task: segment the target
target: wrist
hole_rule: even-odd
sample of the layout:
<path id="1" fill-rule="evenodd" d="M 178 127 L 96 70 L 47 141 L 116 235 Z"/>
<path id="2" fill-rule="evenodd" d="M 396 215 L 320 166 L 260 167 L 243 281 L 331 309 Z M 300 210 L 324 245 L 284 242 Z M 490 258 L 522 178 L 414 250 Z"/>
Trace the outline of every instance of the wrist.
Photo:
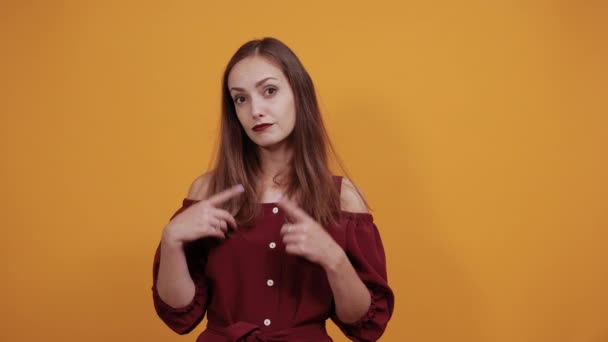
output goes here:
<path id="1" fill-rule="evenodd" d="M 341 247 L 337 246 L 334 250 L 328 257 L 326 261 L 323 265 L 324 269 L 325 269 L 326 273 L 337 273 L 348 260 L 345 252 Z"/>
<path id="2" fill-rule="evenodd" d="M 173 226 L 167 225 L 163 230 L 161 238 L 161 244 L 167 247 L 176 248 L 181 248 L 183 244 L 183 241 L 175 237 L 174 231 L 171 227 Z"/>

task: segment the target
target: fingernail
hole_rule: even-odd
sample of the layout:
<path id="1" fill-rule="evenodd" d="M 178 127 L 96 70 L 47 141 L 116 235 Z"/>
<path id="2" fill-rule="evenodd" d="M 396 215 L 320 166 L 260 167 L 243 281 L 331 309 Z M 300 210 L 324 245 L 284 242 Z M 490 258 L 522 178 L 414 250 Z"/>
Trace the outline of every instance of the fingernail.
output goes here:
<path id="1" fill-rule="evenodd" d="M 242 184 L 240 184 L 236 186 L 236 190 L 239 192 L 244 192 L 244 188 Z"/>

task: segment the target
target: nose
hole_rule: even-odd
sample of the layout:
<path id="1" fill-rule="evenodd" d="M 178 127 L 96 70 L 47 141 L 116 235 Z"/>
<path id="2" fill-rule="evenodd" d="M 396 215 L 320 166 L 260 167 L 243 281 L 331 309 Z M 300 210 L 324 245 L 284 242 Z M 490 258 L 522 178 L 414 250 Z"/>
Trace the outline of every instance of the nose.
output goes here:
<path id="1" fill-rule="evenodd" d="M 262 108 L 262 101 L 259 99 L 251 98 L 250 102 L 251 104 L 251 115 L 255 118 L 261 117 L 264 116 Z"/>

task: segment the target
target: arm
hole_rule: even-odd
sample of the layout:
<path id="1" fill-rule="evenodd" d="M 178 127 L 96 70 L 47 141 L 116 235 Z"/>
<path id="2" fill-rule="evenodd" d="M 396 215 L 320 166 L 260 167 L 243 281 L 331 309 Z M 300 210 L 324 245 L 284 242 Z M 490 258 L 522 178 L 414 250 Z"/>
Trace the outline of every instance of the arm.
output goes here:
<path id="1" fill-rule="evenodd" d="M 174 331 L 179 334 L 185 334 L 189 332 L 200 323 L 205 313 L 208 301 L 208 293 L 206 283 L 204 276 L 205 258 L 204 252 L 205 248 L 202 243 L 188 245 L 185 249 L 176 252 L 183 255 L 188 279 L 192 282 L 194 291 L 188 303 L 176 305 L 165 294 L 162 298 L 158 288 L 159 280 L 159 273 L 161 261 L 166 255 L 161 258 L 161 251 L 162 245 L 158 246 L 155 256 L 153 271 L 153 299 L 155 310 L 164 323 Z"/>
<path id="2" fill-rule="evenodd" d="M 337 317 L 344 323 L 354 323 L 364 316 L 369 309 L 371 302 L 371 297 L 369 291 L 356 272 L 345 252 L 338 246 L 335 247 L 336 252 L 328 264 L 324 266 L 334 297 L 335 307 Z M 348 179 L 344 178 L 342 182 L 342 188 L 340 192 L 341 209 L 349 212 L 364 213 L 368 213 L 368 209 L 356 188 Z"/>
<path id="3" fill-rule="evenodd" d="M 335 305 L 336 314 L 339 320 L 347 324 L 356 322 L 364 316 L 368 312 L 371 302 L 370 292 L 361 280 L 346 255 L 340 247 L 338 247 L 339 251 L 337 254 L 336 261 L 325 267 L 326 274 L 333 294 Z"/>
<path id="4" fill-rule="evenodd" d="M 282 198 L 278 204 L 288 215 L 289 220 L 281 229 L 286 252 L 290 254 L 300 256 L 320 265 L 325 270 L 333 293 L 335 310 L 330 317 L 348 337 L 355 341 L 375 341 L 382 335 L 391 316 L 394 304 L 394 296 L 387 282 L 385 255 L 379 233 L 363 201 L 354 187 L 345 190 L 344 183 L 341 197 L 343 214 L 341 218 L 345 236 L 344 250 L 323 227 L 288 198 Z"/>
<path id="5" fill-rule="evenodd" d="M 186 257 L 184 250 L 183 242 L 177 241 L 171 233 L 168 224 L 163 231 L 160 246 L 160 259 L 156 284 L 159 297 L 168 305 L 175 308 L 185 307 L 193 300 L 195 292 L 195 285 L 189 272 Z M 196 198 L 203 192 L 202 188 L 206 187 L 208 180 L 207 176 L 201 176 L 194 181 L 189 191 L 188 198 Z"/>
<path id="6" fill-rule="evenodd" d="M 349 297 L 349 291 L 354 292 L 356 288 L 354 284 L 348 285 L 353 287 L 341 291 L 333 290 L 334 294 L 335 308 L 331 318 L 337 325 L 351 340 L 360 342 L 377 341 L 382 335 L 391 317 L 394 305 L 394 295 L 388 284 L 387 279 L 386 263 L 383 245 L 377 228 L 374 223 L 360 192 L 354 186 L 351 182 L 344 178 L 342 183 L 341 198 L 341 206 L 344 213 L 344 222 L 346 243 L 344 247 L 347 255 L 348 265 L 351 270 L 342 272 L 349 273 L 353 270 L 358 279 L 364 286 L 370 301 L 365 312 L 355 321 L 345 318 L 344 311 L 354 306 L 349 300 L 360 301 L 360 295 Z M 329 272 L 328 278 L 332 277 Z"/>
<path id="7" fill-rule="evenodd" d="M 171 329 L 180 334 L 186 334 L 196 327 L 204 316 L 208 304 L 209 296 L 205 271 L 208 245 L 206 237 L 223 238 L 227 221 L 233 222 L 233 218 L 217 209 L 211 208 L 211 198 L 205 203 L 188 201 L 175 213 L 163 231 L 161 242 L 156 251 L 153 270 L 153 294 L 154 306 L 158 315 Z M 202 199 L 206 185 L 206 177 L 203 176 L 194 181 L 188 195 L 189 199 L 198 200 Z M 209 223 L 216 223 L 215 227 L 210 227 Z"/>
<path id="8" fill-rule="evenodd" d="M 195 293 L 195 285 L 190 275 L 187 264 L 185 253 L 181 243 L 174 242 L 163 234 L 160 245 L 160 258 L 158 276 L 156 283 L 156 287 L 160 298 L 167 304 L 172 307 L 177 308 L 185 307 L 193 300 Z"/>

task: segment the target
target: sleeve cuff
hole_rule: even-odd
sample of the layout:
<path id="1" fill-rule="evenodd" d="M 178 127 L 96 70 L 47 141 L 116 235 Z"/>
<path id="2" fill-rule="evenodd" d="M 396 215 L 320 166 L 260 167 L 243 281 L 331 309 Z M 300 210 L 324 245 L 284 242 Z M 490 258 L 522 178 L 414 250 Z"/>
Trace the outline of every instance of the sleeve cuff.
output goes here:
<path id="1" fill-rule="evenodd" d="M 194 307 L 200 305 L 200 299 L 202 294 L 202 290 L 197 287 L 195 291 L 194 297 L 190 303 L 183 307 L 176 308 L 171 306 L 164 301 L 163 301 L 154 285 L 152 288 L 153 293 L 154 301 L 158 308 L 164 312 L 178 314 L 182 313 L 186 313 L 192 311 Z"/>
<path id="2" fill-rule="evenodd" d="M 364 328 L 374 323 L 374 319 L 376 315 L 376 313 L 383 310 L 383 307 L 380 303 L 382 298 L 382 294 L 377 291 L 373 289 L 369 289 L 371 301 L 370 306 L 368 310 L 360 319 L 356 321 L 351 323 L 347 323 L 341 322 L 343 326 L 352 329 L 359 329 Z"/>

